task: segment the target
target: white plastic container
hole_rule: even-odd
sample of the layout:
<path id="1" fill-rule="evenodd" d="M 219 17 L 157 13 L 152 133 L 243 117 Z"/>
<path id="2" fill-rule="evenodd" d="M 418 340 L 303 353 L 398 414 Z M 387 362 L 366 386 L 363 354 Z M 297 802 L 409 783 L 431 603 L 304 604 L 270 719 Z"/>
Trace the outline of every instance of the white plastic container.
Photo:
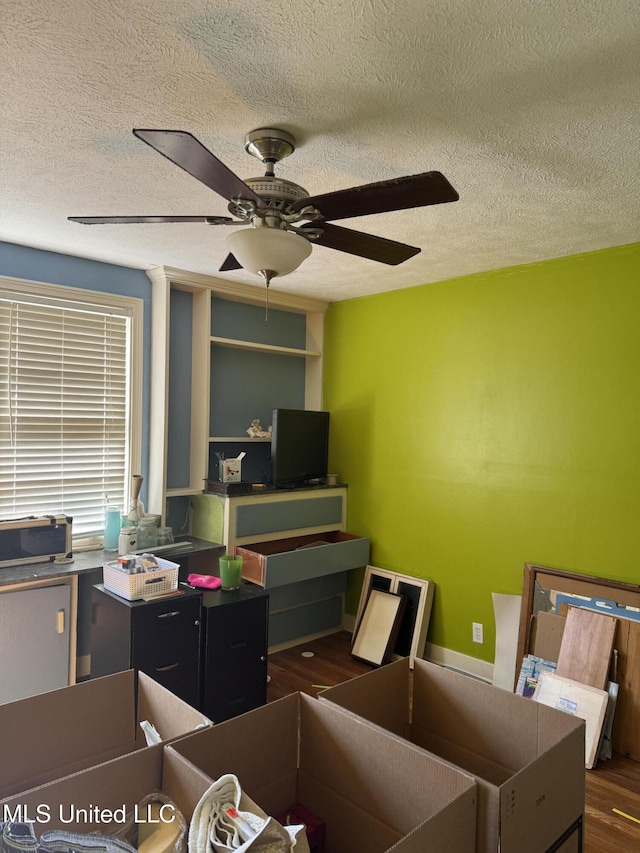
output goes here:
<path id="1" fill-rule="evenodd" d="M 117 562 L 108 562 L 103 565 L 103 583 L 106 589 L 128 600 L 136 600 L 147 596 L 158 595 L 176 590 L 178 585 L 179 564 L 157 557 L 156 559 L 160 568 L 156 571 L 151 571 L 134 574 L 129 574 L 122 570 Z"/>

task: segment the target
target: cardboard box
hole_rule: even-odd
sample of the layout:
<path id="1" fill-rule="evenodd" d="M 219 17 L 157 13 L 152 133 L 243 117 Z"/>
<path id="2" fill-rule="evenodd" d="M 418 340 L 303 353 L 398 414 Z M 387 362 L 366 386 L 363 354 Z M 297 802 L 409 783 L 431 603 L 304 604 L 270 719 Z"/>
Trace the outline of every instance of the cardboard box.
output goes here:
<path id="1" fill-rule="evenodd" d="M 114 830 L 122 830 L 122 813 L 130 819 L 135 807 L 150 793 L 160 790 L 170 798 L 188 822 L 198 801 L 210 785 L 210 780 L 178 755 L 167 750 L 164 745 L 157 745 L 96 766 L 33 789 L 26 793 L 0 802 L 5 819 L 21 820 L 30 819 L 34 821 L 34 832 L 39 837 L 42 832 L 58 829 L 86 833 L 114 834 Z M 175 815 L 171 810 L 165 810 L 167 822 Z M 141 808 L 137 815 L 144 819 L 145 813 Z M 116 812 L 114 820 L 110 820 L 110 812 Z M 83 809 L 87 811 L 88 819 L 84 819 Z"/>
<path id="2" fill-rule="evenodd" d="M 145 674 L 129 670 L 12 702 L 0 705 L 0 750 L 2 771 L 0 775 L 0 797 L 10 796 L 114 758 L 146 747 L 146 740 L 138 722 L 145 720 L 151 722 L 165 742 L 195 730 L 201 724 L 211 724 L 208 719 Z"/>
<path id="3" fill-rule="evenodd" d="M 278 816 L 298 802 L 326 824 L 325 853 L 383 853 L 393 847 L 394 853 L 424 853 L 427 849 L 443 853 L 462 853 L 475 850 L 476 786 L 472 778 L 409 743 L 392 738 L 388 734 L 302 693 L 292 695 L 172 743 L 171 747 L 214 780 L 226 773 L 236 774 L 245 793 L 268 814 Z"/>
<path id="4" fill-rule="evenodd" d="M 540 853 L 549 849 L 576 822 L 580 824 L 584 809 L 585 780 L 584 769 L 585 728 L 582 720 L 515 695 L 470 677 L 418 659 L 411 677 L 407 658 L 321 692 L 320 704 L 332 703 L 352 715 L 357 715 L 402 739 L 406 739 L 473 775 L 478 785 L 477 850 L 483 853 Z M 558 850 L 579 850 L 577 829 Z"/>

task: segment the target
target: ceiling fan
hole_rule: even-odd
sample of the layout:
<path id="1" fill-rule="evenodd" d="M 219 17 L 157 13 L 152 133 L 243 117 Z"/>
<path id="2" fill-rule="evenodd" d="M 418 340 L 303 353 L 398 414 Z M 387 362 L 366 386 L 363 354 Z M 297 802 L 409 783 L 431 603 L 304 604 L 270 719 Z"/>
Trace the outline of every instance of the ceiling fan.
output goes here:
<path id="1" fill-rule="evenodd" d="M 274 175 L 274 165 L 295 151 L 295 138 L 289 133 L 279 128 L 259 128 L 245 135 L 245 150 L 267 165 L 264 177 L 241 180 L 190 133 L 170 130 L 134 129 L 132 134 L 226 199 L 231 216 L 114 216 L 68 217 L 71 221 L 87 224 L 105 224 L 203 222 L 209 225 L 251 225 L 249 229 L 239 229 L 227 238 L 229 253 L 219 269 L 225 271 L 243 268 L 263 277 L 268 287 L 272 277 L 285 275 L 296 269 L 311 252 L 312 243 L 386 264 L 397 265 L 420 253 L 420 248 L 332 224 L 335 220 L 456 201 L 460 196 L 440 172 L 433 171 L 311 196 L 303 187 Z"/>

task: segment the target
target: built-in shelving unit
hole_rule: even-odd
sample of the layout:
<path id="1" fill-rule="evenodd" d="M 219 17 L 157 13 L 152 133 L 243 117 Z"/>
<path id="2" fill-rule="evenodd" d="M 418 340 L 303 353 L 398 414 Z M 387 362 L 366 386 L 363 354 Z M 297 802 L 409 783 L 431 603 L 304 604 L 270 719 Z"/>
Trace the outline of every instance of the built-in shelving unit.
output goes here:
<path id="1" fill-rule="evenodd" d="M 272 345 L 248 341 L 237 340 L 215 336 L 211 336 L 211 343 L 216 345 L 239 349 L 255 351 L 266 353 L 273 353 L 301 357 L 313 357 L 318 358 L 322 355 L 320 351 L 301 349 L 289 347 Z"/>
<path id="2" fill-rule="evenodd" d="M 270 308 L 268 322 L 264 323 L 264 288 L 161 266 L 147 273 L 152 282 L 152 390 L 149 450 L 150 458 L 147 509 L 167 518 L 170 500 L 182 522 L 189 515 L 189 497 L 201 493 L 208 477 L 211 454 L 233 444 L 254 445 L 268 457 L 270 439 L 251 438 L 244 433 L 254 418 L 260 418 L 263 426 L 268 427 L 272 407 L 322 408 L 322 348 L 326 303 L 270 289 Z M 302 334 L 289 335 L 286 329 L 301 328 L 293 315 L 302 315 Z M 261 409 L 254 412 L 252 405 L 252 386 Z M 295 387 L 296 396 L 292 399 L 290 388 Z M 273 406 L 268 400 L 273 392 Z M 285 332 L 279 336 L 279 325 Z"/>
<path id="3" fill-rule="evenodd" d="M 210 442 L 227 443 L 249 443 L 251 444 L 268 443 L 272 442 L 270 438 L 252 438 L 248 436 L 211 436 L 209 439 Z"/>

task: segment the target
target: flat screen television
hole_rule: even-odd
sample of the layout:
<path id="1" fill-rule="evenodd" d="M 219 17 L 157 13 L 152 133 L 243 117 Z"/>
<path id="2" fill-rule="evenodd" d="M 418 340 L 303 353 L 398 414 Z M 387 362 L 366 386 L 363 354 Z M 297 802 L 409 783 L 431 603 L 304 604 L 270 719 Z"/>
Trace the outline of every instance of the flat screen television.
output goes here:
<path id="1" fill-rule="evenodd" d="M 328 468 L 329 413 L 321 411 L 284 409 L 274 409 L 272 419 L 271 462 L 271 481 L 273 485 L 283 487 L 300 485 L 313 480 L 327 477 Z"/>

